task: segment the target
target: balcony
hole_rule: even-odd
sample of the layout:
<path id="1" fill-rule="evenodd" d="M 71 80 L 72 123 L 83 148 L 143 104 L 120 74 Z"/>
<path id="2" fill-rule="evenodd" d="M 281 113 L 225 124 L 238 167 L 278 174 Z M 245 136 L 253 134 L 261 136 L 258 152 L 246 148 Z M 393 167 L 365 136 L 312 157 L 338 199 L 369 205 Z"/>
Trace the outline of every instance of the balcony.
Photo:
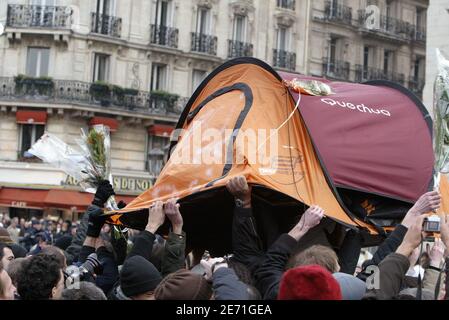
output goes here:
<path id="1" fill-rule="evenodd" d="M 152 24 L 151 27 L 151 36 L 150 43 L 173 48 L 177 48 L 178 46 L 178 29 L 165 26 L 161 25 L 156 25 Z"/>
<path id="2" fill-rule="evenodd" d="M 0 77 L 0 101 L 10 103 L 39 103 L 61 105 L 66 104 L 79 105 L 85 107 L 97 108 L 105 112 L 107 110 L 114 110 L 153 115 L 169 115 L 176 116 L 180 114 L 183 108 L 188 99 L 180 96 L 164 93 L 154 92 L 154 93 L 121 87 L 99 82 L 93 83 L 71 80 L 56 80 L 49 78 L 32 78 L 24 76 L 18 76 L 16 77 Z"/>
<path id="3" fill-rule="evenodd" d="M 328 59 L 330 58 L 324 56 L 323 61 L 323 75 L 324 75 L 328 78 L 340 80 L 349 81 L 350 69 L 350 63 L 345 61 Z"/>
<path id="4" fill-rule="evenodd" d="M 409 79 L 408 86 L 411 91 L 416 95 L 421 98 L 422 98 L 423 91 L 425 83 L 425 80 L 422 78 L 416 78 L 413 76 L 412 75 Z"/>
<path id="5" fill-rule="evenodd" d="M 277 7 L 286 9 L 294 11 L 295 9 L 295 0 L 277 0 Z"/>
<path id="6" fill-rule="evenodd" d="M 414 35 L 413 40 L 419 42 L 423 44 L 425 44 L 426 40 L 426 28 L 424 27 L 419 27 L 415 26 L 414 29 Z"/>
<path id="7" fill-rule="evenodd" d="M 248 56 L 252 56 L 253 54 L 253 46 L 252 44 L 234 40 L 228 40 L 228 58 L 232 58 Z"/>
<path id="8" fill-rule="evenodd" d="M 191 35 L 191 51 L 197 52 L 204 53 L 215 56 L 217 53 L 217 37 L 215 36 L 192 32 Z"/>
<path id="9" fill-rule="evenodd" d="M 325 4 L 325 15 L 324 17 L 326 21 L 330 21 L 334 22 L 351 26 L 352 24 L 352 8 L 347 6 L 341 5 L 331 1 L 326 1 Z"/>
<path id="10" fill-rule="evenodd" d="M 383 69 L 379 69 L 370 67 L 365 67 L 361 65 L 355 65 L 356 70 L 355 71 L 355 82 L 363 82 L 371 80 L 387 80 L 399 83 L 399 84 L 404 85 L 405 83 L 405 78 L 404 74 L 388 71 L 384 71 Z"/>
<path id="11" fill-rule="evenodd" d="M 379 16 L 378 23 L 371 24 L 371 17 L 366 14 L 365 10 L 358 10 L 358 25 L 362 33 L 380 38 L 384 40 L 397 41 L 406 41 L 413 40 L 414 34 L 414 26 L 407 22 L 394 18 L 382 15 Z"/>
<path id="12" fill-rule="evenodd" d="M 71 19 L 72 11 L 70 7 L 62 6 L 51 6 L 27 5 L 9 4 L 7 8 L 7 17 L 6 26 L 13 28 L 37 28 L 60 29 L 69 29 L 71 24 Z"/>
<path id="13" fill-rule="evenodd" d="M 295 70 L 296 66 L 296 55 L 295 53 L 277 49 L 273 49 L 273 63 L 274 67 L 276 67 L 286 69 L 293 71 Z"/>
<path id="14" fill-rule="evenodd" d="M 91 32 L 94 33 L 120 38 L 121 36 L 122 19 L 117 17 L 103 14 L 99 14 L 92 12 L 91 15 Z"/>

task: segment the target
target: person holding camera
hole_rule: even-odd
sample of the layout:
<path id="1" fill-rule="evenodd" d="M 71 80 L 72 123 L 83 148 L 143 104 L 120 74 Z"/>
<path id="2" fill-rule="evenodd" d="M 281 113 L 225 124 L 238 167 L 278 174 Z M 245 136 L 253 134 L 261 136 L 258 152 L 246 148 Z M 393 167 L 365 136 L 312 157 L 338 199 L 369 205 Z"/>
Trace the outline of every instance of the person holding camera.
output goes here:
<path id="1" fill-rule="evenodd" d="M 380 244 L 373 256 L 370 260 L 364 262 L 362 266 L 362 271 L 356 276 L 362 280 L 366 280 L 370 273 L 366 271 L 368 267 L 379 265 L 386 256 L 396 251 L 396 250 L 402 242 L 409 228 L 415 223 L 417 219 L 421 217 L 426 213 L 435 211 L 440 207 L 441 197 L 437 191 L 430 191 L 421 196 L 407 213 L 400 224 L 397 225 L 393 231 L 387 237 L 382 244 Z"/>
<path id="2" fill-rule="evenodd" d="M 415 211 L 415 216 L 406 222 L 408 229 L 403 240 L 397 248 L 394 253 L 391 253 L 378 265 L 379 269 L 378 280 L 379 278 L 379 286 L 368 291 L 363 299 L 376 299 L 385 300 L 397 298 L 403 286 L 404 277 L 410 265 L 409 257 L 428 235 L 426 231 L 425 223 L 426 215 L 419 215 Z M 449 262 L 449 256 L 443 250 L 442 244 L 449 249 L 449 221 L 447 214 L 443 214 L 440 224 L 440 229 L 441 243 L 437 240 L 433 254 L 431 254 L 431 265 L 435 268 L 446 273 L 446 300 L 448 297 L 447 295 L 448 283 L 447 279 L 449 270 L 447 266 Z M 420 206 L 421 212 L 433 208 L 438 209 L 439 202 L 435 201 L 433 204 Z M 440 270 L 442 257 L 445 256 L 446 270 Z M 439 291 L 434 287 L 429 287 L 431 292 L 438 291 L 433 299 L 438 299 Z M 422 299 L 418 295 L 416 299 Z"/>

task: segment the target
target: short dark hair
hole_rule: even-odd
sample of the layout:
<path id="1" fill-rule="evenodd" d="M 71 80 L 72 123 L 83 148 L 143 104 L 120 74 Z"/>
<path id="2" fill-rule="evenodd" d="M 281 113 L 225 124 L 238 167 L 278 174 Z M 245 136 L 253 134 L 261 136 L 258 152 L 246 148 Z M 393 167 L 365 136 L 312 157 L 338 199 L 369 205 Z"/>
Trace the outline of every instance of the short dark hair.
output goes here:
<path id="1" fill-rule="evenodd" d="M 22 300 L 47 300 L 51 298 L 52 294 L 52 290 L 58 283 L 62 275 L 60 264 L 56 257 L 52 255 L 40 254 L 31 257 L 23 265 L 21 274 L 18 280 L 17 287 L 18 292 Z"/>
<path id="2" fill-rule="evenodd" d="M 79 282 L 79 288 L 67 288 L 63 290 L 62 295 L 62 300 L 107 300 L 105 295 L 101 289 L 96 286 L 92 283 L 84 281 Z"/>
<path id="3" fill-rule="evenodd" d="M 328 270 L 329 272 L 334 273 L 338 271 L 338 258 L 335 251 L 328 247 L 321 245 L 314 245 L 292 256 L 289 261 L 288 266 L 289 268 L 293 268 L 298 266 L 313 265 L 318 265 Z"/>
<path id="4" fill-rule="evenodd" d="M 55 257 L 59 263 L 59 264 L 62 270 L 63 269 L 65 268 L 66 260 L 65 256 L 62 250 L 56 246 L 50 245 L 51 246 L 47 246 L 41 250 L 41 254 L 51 255 Z"/>
<path id="5" fill-rule="evenodd" d="M 10 262 L 8 266 L 8 270 L 7 271 L 11 279 L 13 284 L 17 287 L 18 278 L 21 276 L 24 263 L 26 263 L 26 258 L 16 258 Z"/>

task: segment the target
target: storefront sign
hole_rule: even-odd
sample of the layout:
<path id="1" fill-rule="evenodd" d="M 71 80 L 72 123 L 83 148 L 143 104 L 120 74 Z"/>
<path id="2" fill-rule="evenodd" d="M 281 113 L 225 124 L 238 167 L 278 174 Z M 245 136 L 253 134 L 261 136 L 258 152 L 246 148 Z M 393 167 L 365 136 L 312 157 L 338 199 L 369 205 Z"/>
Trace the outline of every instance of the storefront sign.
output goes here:
<path id="1" fill-rule="evenodd" d="M 125 192 L 140 193 L 152 187 L 152 183 L 150 179 L 139 178 L 122 176 L 113 176 L 113 187 L 116 192 Z M 72 177 L 71 176 L 67 176 L 66 180 L 61 183 L 62 185 L 71 186 L 79 186 L 79 182 Z"/>

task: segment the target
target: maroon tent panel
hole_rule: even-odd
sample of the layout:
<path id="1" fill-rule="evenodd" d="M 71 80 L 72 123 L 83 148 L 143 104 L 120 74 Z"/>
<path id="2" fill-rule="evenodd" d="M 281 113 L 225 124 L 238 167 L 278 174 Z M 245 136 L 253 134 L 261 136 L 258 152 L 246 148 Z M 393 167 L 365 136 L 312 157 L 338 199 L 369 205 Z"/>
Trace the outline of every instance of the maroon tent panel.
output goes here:
<path id="1" fill-rule="evenodd" d="M 294 78 L 303 79 L 315 79 L 327 83 L 335 94 L 323 97 L 317 96 L 302 95 L 299 109 L 309 131 L 318 154 L 335 186 L 384 196 L 413 203 L 427 190 L 432 181 L 432 174 L 434 159 L 432 150 L 431 119 L 422 103 L 409 91 L 401 86 L 387 81 L 374 81 L 368 84 L 361 84 L 341 82 L 331 82 L 327 80 L 294 74 L 280 72 L 281 77 L 287 80 Z M 295 100 L 299 96 L 294 94 Z"/>

